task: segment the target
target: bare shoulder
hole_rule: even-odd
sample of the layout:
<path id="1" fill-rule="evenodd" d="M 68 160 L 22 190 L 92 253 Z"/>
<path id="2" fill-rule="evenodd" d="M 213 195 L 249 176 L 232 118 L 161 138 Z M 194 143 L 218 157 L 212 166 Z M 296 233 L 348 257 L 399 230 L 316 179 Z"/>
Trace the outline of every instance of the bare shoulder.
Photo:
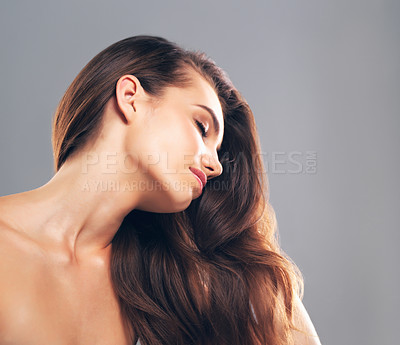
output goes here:
<path id="1" fill-rule="evenodd" d="M 294 296 L 294 317 L 293 319 L 295 327 L 300 329 L 303 332 L 293 330 L 294 344 L 299 345 L 321 345 L 321 343 L 314 326 L 308 313 L 304 305 L 301 300 L 296 293 Z"/>
<path id="2" fill-rule="evenodd" d="M 24 244 L 27 245 L 26 240 L 22 234 L 18 230 L 14 228 L 7 222 L 5 217 L 0 213 L 0 283 L 0 291 L 2 291 L 9 283 L 14 275 L 16 275 L 20 268 L 19 265 L 24 256 L 22 248 Z"/>
<path id="3" fill-rule="evenodd" d="M 305 307 L 300 298 L 294 290 L 293 293 L 293 305 L 292 324 L 297 329 L 291 329 L 291 335 L 293 339 L 295 345 L 321 345 L 321 343 L 317 333 L 309 315 Z M 275 326 L 277 329 L 278 333 L 286 333 L 286 331 L 282 328 L 281 317 L 277 317 L 275 320 Z M 282 289 L 279 289 L 278 292 L 278 296 L 277 296 L 281 306 L 284 305 L 284 294 Z M 279 315 L 282 315 L 282 310 L 279 310 Z"/>
<path id="4" fill-rule="evenodd" d="M 0 197 L 0 244 L 3 243 L 9 244 L 9 241 L 13 241 L 16 243 L 24 243 L 30 238 L 26 235 L 29 233 L 29 223 L 30 225 L 33 216 L 31 208 L 32 203 L 26 196 L 28 192 L 19 193 Z M 33 243 L 31 239 L 31 246 Z M 14 241 L 18 239 L 18 242 Z"/>
<path id="5" fill-rule="evenodd" d="M 0 198 L 0 249 L 1 261 L 6 260 L 8 255 L 15 251 L 15 255 L 16 254 L 20 245 L 27 244 L 28 239 L 27 237 L 18 225 L 20 224 L 19 220 L 30 215 L 28 215 L 23 213 L 20 205 L 17 206 L 14 200 L 13 196 L 4 196 Z"/>
<path id="6" fill-rule="evenodd" d="M 39 262 L 36 248 L 33 242 L 24 233 L 14 226 L 14 216 L 26 217 L 28 215 L 12 213 L 13 217 L 10 216 L 10 212 L 9 204 L 5 203 L 2 197 L 0 203 L 0 334 L 11 327 L 17 324 L 15 320 L 19 320 L 21 312 L 25 312 L 27 307 L 31 304 L 32 294 L 35 288 L 38 275 Z"/>
<path id="7" fill-rule="evenodd" d="M 26 279 L 24 283 L 19 279 L 26 278 L 32 272 L 38 257 L 38 247 L 18 226 L 18 217 L 27 217 L 19 210 L 14 211 L 13 204 L 5 197 L 1 197 L 0 200 L 0 296 L 7 290 L 12 288 L 15 291 L 18 286 L 23 287 L 28 285 Z M 0 298 L 0 304 L 4 303 L 4 298 Z"/>

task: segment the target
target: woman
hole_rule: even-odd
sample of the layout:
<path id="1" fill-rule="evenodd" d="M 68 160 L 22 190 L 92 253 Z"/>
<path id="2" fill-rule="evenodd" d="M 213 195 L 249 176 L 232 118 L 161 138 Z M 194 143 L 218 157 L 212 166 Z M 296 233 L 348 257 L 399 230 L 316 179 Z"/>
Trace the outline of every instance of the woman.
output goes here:
<path id="1" fill-rule="evenodd" d="M 2 197 L 0 201 L 1 227 L 0 344 L 134 344 L 139 340 L 142 345 L 189 344 L 320 344 L 315 330 L 301 301 L 303 284 L 300 272 L 278 246 L 274 212 L 268 202 L 267 186 L 255 121 L 249 106 L 223 71 L 203 53 L 187 51 L 161 37 L 140 35 L 122 40 L 103 50 L 88 63 L 68 88 L 55 113 L 52 140 L 55 163 L 55 175 L 48 183 L 34 190 Z"/>

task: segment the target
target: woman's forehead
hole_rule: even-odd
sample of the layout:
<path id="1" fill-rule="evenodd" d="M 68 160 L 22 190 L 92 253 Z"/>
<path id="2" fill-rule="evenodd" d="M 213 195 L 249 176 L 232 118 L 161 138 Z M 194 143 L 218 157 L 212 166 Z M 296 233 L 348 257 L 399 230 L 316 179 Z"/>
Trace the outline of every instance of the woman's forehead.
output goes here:
<path id="1" fill-rule="evenodd" d="M 175 97 L 183 102 L 191 105 L 195 104 L 199 104 L 203 106 L 212 110 L 216 116 L 218 120 L 222 122 L 223 120 L 222 108 L 217 94 L 215 90 L 208 81 L 207 81 L 197 73 L 193 75 L 191 86 L 187 86 L 182 88 L 173 87 L 168 90 L 169 95 L 166 97 Z"/>

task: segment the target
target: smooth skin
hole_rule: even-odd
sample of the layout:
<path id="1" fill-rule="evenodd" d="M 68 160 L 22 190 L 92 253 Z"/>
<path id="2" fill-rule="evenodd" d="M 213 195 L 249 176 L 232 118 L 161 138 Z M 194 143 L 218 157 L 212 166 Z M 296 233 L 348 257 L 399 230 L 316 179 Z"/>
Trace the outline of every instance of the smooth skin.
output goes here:
<path id="1" fill-rule="evenodd" d="M 49 182 L 37 189 L 0 197 L 0 345 L 10 344 L 27 345 L 45 344 L 60 345 L 94 344 L 99 345 L 129 345 L 130 330 L 123 324 L 117 299 L 113 291 L 109 272 L 111 248 L 110 243 L 126 215 L 133 209 L 165 213 L 178 212 L 187 208 L 193 200 L 201 195 L 200 184 L 188 167 L 201 169 L 209 179 L 221 175 L 222 167 L 218 159 L 217 150 L 222 141 L 224 131 L 222 109 L 215 90 L 199 75 L 192 70 L 193 85 L 184 89 L 169 87 L 161 100 L 155 102 L 147 95 L 136 76 L 126 75 L 117 80 L 116 94 L 106 105 L 100 135 L 82 150 L 71 156 Z M 207 111 L 193 104 L 206 105 L 215 112 L 220 128 L 220 134 L 215 133 L 212 118 Z M 311 321 L 300 300 L 299 319 L 305 320 L 314 333 Z M 196 121 L 200 121 L 207 130 L 207 137 L 203 136 Z M 308 344 L 302 340 L 300 344 Z"/>

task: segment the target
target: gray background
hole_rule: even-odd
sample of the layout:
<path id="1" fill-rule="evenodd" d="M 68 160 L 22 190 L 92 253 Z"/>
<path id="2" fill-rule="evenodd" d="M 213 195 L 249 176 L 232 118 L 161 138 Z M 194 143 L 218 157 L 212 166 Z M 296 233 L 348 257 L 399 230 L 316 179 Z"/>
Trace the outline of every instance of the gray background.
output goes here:
<path id="1" fill-rule="evenodd" d="M 1 169 L 0 196 L 37 188 L 52 177 L 51 119 L 58 102 L 68 86 L 84 65 L 103 48 L 121 39 L 138 34 L 161 35 L 188 48 L 203 50 L 224 68 L 253 109 L 261 138 L 270 186 L 271 202 L 276 211 L 283 248 L 299 266 L 305 277 L 305 296 L 303 301 L 324 344 L 396 344 L 399 324 L 399 198 L 399 154 L 400 12 L 399 1 L 247 1 L 115 1 L 104 4 L 100 1 L 1 1 L 0 6 L 0 98 L 1 106 L 0 127 Z M 316 160 L 308 158 L 309 151 L 316 152 Z M 307 170 L 314 163 L 316 170 Z"/>

